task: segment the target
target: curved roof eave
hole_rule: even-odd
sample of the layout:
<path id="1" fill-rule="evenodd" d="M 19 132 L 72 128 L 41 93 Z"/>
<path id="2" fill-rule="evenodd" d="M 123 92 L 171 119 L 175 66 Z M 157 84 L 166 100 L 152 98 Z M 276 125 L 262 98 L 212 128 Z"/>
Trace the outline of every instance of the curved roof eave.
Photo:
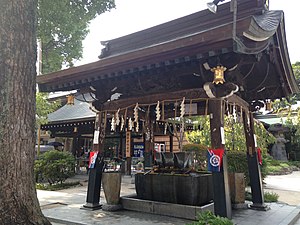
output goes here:
<path id="1" fill-rule="evenodd" d="M 277 55 L 277 58 L 275 55 L 275 59 L 281 59 L 275 61 L 276 63 L 277 68 L 281 71 L 282 78 L 286 81 L 287 86 L 285 87 L 286 95 L 290 95 L 292 94 L 299 93 L 299 87 L 297 84 L 292 67 L 289 56 L 286 38 L 284 16 L 283 16 L 274 36 L 275 39 L 276 37 L 277 45 L 273 47 L 275 48 L 273 52 L 273 53 Z"/>
<path id="2" fill-rule="evenodd" d="M 296 82 L 292 67 L 290 62 L 285 33 L 284 12 L 280 10 L 275 10 L 273 11 L 267 11 L 260 15 L 256 15 L 252 16 L 252 17 L 249 29 L 243 32 L 243 37 L 252 41 L 260 43 L 257 48 L 249 48 L 245 42 L 241 39 L 237 37 L 236 42 L 236 47 L 235 51 L 240 53 L 249 54 L 256 54 L 270 48 L 273 54 L 271 52 L 271 60 L 276 64 L 277 70 L 280 75 L 283 82 L 283 87 L 284 91 L 287 96 L 299 92 L 299 88 Z"/>

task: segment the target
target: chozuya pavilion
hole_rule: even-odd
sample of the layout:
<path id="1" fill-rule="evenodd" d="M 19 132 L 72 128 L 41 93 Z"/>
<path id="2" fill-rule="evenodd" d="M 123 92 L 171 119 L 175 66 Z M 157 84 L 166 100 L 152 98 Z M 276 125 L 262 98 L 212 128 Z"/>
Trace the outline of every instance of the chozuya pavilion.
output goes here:
<path id="1" fill-rule="evenodd" d="M 99 168 L 99 162 L 107 127 L 115 132 L 126 133 L 134 132 L 139 133 L 144 137 L 145 151 L 145 167 L 151 166 L 151 160 L 153 152 L 153 124 L 166 122 L 168 118 L 192 115 L 209 115 L 211 130 L 211 149 L 224 148 L 223 131 L 223 121 L 227 108 L 234 105 L 243 121 L 247 145 L 247 155 L 251 184 L 253 208 L 265 208 L 263 196 L 261 175 L 257 157 L 257 149 L 254 132 L 252 110 L 258 101 L 272 100 L 290 95 L 298 91 L 289 58 L 285 33 L 284 12 L 269 10 L 267 0 L 239 0 L 217 5 L 219 10 L 215 13 L 205 10 L 125 36 L 103 42 L 105 47 L 99 57 L 99 61 L 49 74 L 38 76 L 37 81 L 41 91 L 46 92 L 78 90 L 78 94 L 92 92 L 96 97 L 92 105 L 97 111 L 95 130 L 94 150 L 99 152 L 96 165 L 90 172 L 86 207 L 93 209 L 99 207 L 99 203 L 101 172 Z M 212 173 L 214 200 L 214 210 L 217 215 L 231 217 L 231 208 L 229 194 L 226 153 L 223 159 L 221 171 Z M 187 105 L 193 106 L 193 110 L 180 111 L 180 106 L 182 102 Z M 112 100 L 111 95 L 118 93 L 119 98 Z M 130 144 L 126 149 L 129 153 L 125 156 L 130 157 Z M 157 117 L 157 105 L 159 109 L 159 117 Z"/>

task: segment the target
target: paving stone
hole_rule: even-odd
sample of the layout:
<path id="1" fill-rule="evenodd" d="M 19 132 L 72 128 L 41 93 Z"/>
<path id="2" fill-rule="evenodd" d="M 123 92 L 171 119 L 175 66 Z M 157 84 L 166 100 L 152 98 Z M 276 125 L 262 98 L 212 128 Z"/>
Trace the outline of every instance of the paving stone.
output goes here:
<path id="1" fill-rule="evenodd" d="M 38 190 L 38 196 L 43 213 L 47 217 L 52 221 L 54 225 L 105 225 L 151 225 L 155 224 L 164 225 L 181 225 L 190 223 L 193 221 L 167 216 L 162 216 L 151 213 L 143 213 L 134 211 L 122 210 L 114 212 L 107 212 L 102 210 L 90 211 L 79 209 L 85 204 L 87 187 L 87 181 L 84 186 L 58 191 L 42 191 Z M 251 209 L 247 209 L 233 210 L 233 216 L 232 221 L 237 225 L 253 225 L 257 224 L 262 225 L 291 225 L 294 223 L 300 225 L 299 217 L 300 207 L 285 204 L 275 203 L 271 203 L 268 211 L 258 211 Z M 135 194 L 134 184 L 131 184 L 131 177 L 126 177 L 122 179 L 121 196 L 127 196 L 131 194 Z M 104 204 L 106 203 L 103 191 L 101 189 L 100 196 L 100 204 Z M 87 176 L 81 176 L 81 179 L 87 180 Z"/>

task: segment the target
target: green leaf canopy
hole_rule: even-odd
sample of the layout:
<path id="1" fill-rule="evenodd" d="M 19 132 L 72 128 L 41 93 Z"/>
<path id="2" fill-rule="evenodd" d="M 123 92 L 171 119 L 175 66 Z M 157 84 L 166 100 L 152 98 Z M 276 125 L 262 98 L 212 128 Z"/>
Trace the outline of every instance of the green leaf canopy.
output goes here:
<path id="1" fill-rule="evenodd" d="M 53 72 L 61 69 L 63 65 L 67 67 L 73 66 L 74 60 L 79 60 L 82 56 L 82 43 L 89 31 L 88 27 L 91 20 L 95 18 L 98 15 L 107 11 L 115 7 L 115 0 L 38 0 L 38 38 L 40 39 L 42 46 L 42 72 L 45 73 Z"/>

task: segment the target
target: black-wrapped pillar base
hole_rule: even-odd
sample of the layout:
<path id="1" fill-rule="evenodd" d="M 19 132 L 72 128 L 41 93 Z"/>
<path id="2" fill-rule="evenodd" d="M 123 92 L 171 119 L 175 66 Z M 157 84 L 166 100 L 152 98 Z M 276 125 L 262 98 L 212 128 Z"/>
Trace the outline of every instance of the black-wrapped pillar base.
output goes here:
<path id="1" fill-rule="evenodd" d="M 226 217 L 230 219 L 232 218 L 232 212 L 229 187 L 227 163 L 227 157 L 225 154 L 223 157 L 222 170 L 219 172 L 212 172 L 213 183 L 214 199 L 214 206 L 215 214 L 222 217 Z"/>
<path id="2" fill-rule="evenodd" d="M 250 204 L 250 209 L 261 211 L 266 211 L 270 209 L 271 208 L 267 205 L 263 203 L 263 204 L 260 203 L 258 204 L 253 203 L 255 204 Z"/>
<path id="3" fill-rule="evenodd" d="M 100 203 L 100 197 L 101 183 L 102 173 L 104 168 L 104 164 L 103 157 L 98 156 L 96 160 L 95 167 L 90 169 L 89 174 L 88 187 L 86 203 L 83 207 L 82 209 L 92 210 L 96 210 L 101 208 L 102 206 Z"/>
<path id="4" fill-rule="evenodd" d="M 253 204 L 250 205 L 250 208 L 253 209 L 262 211 L 266 211 L 270 208 L 264 203 L 264 195 L 263 191 L 261 175 L 260 166 L 258 161 L 257 154 L 255 151 L 251 157 L 249 154 L 247 155 L 249 172 L 251 190 L 252 196 L 252 200 Z"/>
<path id="5" fill-rule="evenodd" d="M 144 155 L 144 166 L 145 170 L 151 170 L 153 166 L 153 162 L 152 157 L 153 157 L 151 153 L 152 152 L 145 152 Z"/>

